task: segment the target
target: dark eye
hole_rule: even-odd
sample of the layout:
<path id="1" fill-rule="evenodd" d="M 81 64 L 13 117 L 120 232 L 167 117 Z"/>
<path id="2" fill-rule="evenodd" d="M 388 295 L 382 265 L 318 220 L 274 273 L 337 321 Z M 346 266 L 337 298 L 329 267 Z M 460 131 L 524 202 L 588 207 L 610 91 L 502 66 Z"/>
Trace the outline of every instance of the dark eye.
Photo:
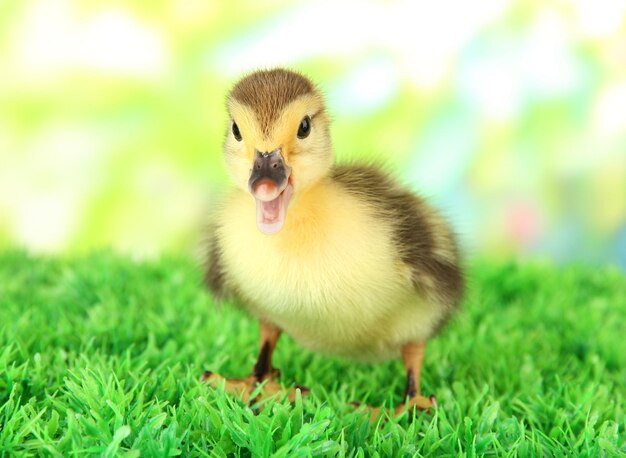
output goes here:
<path id="1" fill-rule="evenodd" d="M 302 120 L 300 124 L 298 129 L 297 136 L 298 138 L 302 139 L 306 138 L 309 134 L 311 129 L 311 121 L 309 116 L 305 116 Z"/>
<path id="2" fill-rule="evenodd" d="M 237 141 L 241 141 L 242 139 L 242 137 L 239 129 L 236 123 L 234 122 L 233 121 L 232 127 L 232 131 L 234 136 Z"/>

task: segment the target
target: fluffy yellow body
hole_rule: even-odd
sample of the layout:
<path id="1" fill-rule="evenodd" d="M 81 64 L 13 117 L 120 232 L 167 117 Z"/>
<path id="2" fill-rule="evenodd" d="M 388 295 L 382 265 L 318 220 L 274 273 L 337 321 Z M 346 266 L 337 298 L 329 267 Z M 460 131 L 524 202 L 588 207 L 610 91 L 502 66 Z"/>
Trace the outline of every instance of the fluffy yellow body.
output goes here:
<path id="1" fill-rule="evenodd" d="M 217 241 L 221 251 L 226 283 L 239 295 L 244 305 L 255 317 L 272 321 L 303 346 L 316 351 L 365 360 L 398 357 L 403 343 L 427 340 L 446 308 L 430 303 L 420 296 L 411 282 L 409 268 L 400 259 L 393 244 L 391 223 L 375 218 L 373 208 L 364 200 L 348 192 L 330 178 L 325 178 L 302 192 L 296 192 L 283 229 L 275 235 L 264 235 L 255 226 L 255 203 L 250 194 L 242 190 L 235 190 L 220 209 L 217 220 Z"/>

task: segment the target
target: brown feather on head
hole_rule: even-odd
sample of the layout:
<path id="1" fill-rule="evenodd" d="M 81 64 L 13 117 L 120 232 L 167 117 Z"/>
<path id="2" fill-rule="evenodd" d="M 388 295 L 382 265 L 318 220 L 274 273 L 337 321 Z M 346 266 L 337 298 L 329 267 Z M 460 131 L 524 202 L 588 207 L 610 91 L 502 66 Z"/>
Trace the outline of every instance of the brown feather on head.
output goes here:
<path id="1" fill-rule="evenodd" d="M 234 100 L 251 108 L 256 114 L 264 134 L 269 135 L 272 126 L 287 105 L 301 96 L 314 93 L 315 88 L 312 82 L 299 73 L 279 68 L 265 71 L 260 71 L 252 73 L 240 80 L 232 90 L 228 98 Z"/>

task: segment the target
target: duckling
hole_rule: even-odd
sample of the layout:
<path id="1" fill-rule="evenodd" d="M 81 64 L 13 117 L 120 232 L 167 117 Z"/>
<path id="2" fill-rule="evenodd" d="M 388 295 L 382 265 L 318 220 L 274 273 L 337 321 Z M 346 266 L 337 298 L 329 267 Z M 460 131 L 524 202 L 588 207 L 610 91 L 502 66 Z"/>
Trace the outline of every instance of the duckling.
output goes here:
<path id="1" fill-rule="evenodd" d="M 440 330 L 463 299 L 464 281 L 456 239 L 440 214 L 375 164 L 335 165 L 329 129 L 329 119 L 321 92 L 306 76 L 282 68 L 253 72 L 238 81 L 226 99 L 230 118 L 224 145 L 225 164 L 236 186 L 216 213 L 208 244 L 205 282 L 216 298 L 232 297 L 260 323 L 260 353 L 251 375 L 243 379 L 229 379 L 207 371 L 201 378 L 248 399 L 259 383 L 268 395 L 282 390 L 276 381 L 278 371 L 272 367 L 272 354 L 283 331 L 305 348 L 326 354 L 367 361 L 402 357 L 406 372 L 406 399 L 397 409 L 397 413 L 408 407 L 426 409 L 437 405 L 435 396 L 421 396 L 420 377 L 426 342 Z M 307 393 L 307 388 L 295 386 L 288 394 L 292 400 L 298 388 Z"/>

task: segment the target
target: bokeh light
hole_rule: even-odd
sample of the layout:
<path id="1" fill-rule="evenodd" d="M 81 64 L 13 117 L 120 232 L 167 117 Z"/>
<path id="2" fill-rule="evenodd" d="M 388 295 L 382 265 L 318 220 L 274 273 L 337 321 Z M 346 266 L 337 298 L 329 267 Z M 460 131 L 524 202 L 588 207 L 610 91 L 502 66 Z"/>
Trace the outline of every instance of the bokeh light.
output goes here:
<path id="1" fill-rule="evenodd" d="M 427 196 L 449 216 L 470 255 L 509 257 L 548 257 L 561 261 L 626 263 L 626 2 L 577 0 L 452 2 L 376 1 L 237 1 L 85 2 L 66 0 L 8 0 L 0 8 L 0 247 L 23 246 L 35 252 L 79 252 L 107 246 L 138 256 L 153 256 L 166 251 L 191 251 L 213 202 L 227 189 L 229 183 L 220 155 L 225 126 L 224 95 L 236 79 L 248 70 L 283 65 L 309 74 L 324 91 L 333 120 L 333 139 L 338 159 L 379 158 L 392 165 L 411 187 Z"/>

